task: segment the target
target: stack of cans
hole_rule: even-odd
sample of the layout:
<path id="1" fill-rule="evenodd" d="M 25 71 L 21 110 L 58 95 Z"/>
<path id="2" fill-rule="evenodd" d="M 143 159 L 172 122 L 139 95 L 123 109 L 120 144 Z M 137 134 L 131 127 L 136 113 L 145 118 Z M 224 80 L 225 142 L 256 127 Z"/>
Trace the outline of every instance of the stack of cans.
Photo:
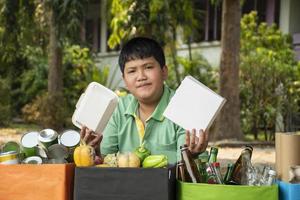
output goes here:
<path id="1" fill-rule="evenodd" d="M 40 164 L 44 163 L 49 164 L 57 164 L 64 163 L 73 162 L 73 154 L 74 150 L 80 143 L 80 135 L 78 131 L 72 130 L 67 130 L 59 134 L 53 129 L 45 129 L 38 132 L 34 131 L 25 133 L 21 138 L 20 143 L 14 142 L 8 142 L 1 147 L 0 160 L 0 164 L 17 164 L 21 163 L 26 164 Z"/>

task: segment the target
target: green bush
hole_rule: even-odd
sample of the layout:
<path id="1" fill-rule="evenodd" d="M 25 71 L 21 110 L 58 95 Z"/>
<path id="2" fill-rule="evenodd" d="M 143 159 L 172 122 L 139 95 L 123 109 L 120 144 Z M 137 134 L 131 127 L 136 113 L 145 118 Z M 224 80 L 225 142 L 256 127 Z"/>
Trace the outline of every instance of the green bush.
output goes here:
<path id="1" fill-rule="evenodd" d="M 195 54 L 194 56 L 193 54 L 193 59 L 191 60 L 187 58 L 178 56 L 176 59 L 179 64 L 180 68 L 179 70 L 180 72 L 180 81 L 181 79 L 182 81 L 185 76 L 190 75 L 194 77 L 201 82 L 210 88 L 214 90 L 217 90 L 217 73 L 216 69 L 213 68 L 203 56 L 199 54 Z M 177 84 L 176 77 L 173 62 L 171 62 L 171 58 L 167 57 L 168 61 L 169 75 L 167 82 L 167 83 L 171 88 L 176 89 L 178 86 L 178 82 Z"/>
<path id="2" fill-rule="evenodd" d="M 55 121 L 59 121 L 63 125 L 70 124 L 70 119 L 74 111 L 77 100 L 81 94 L 90 82 L 95 81 L 100 83 L 106 85 L 109 73 L 109 68 L 107 67 L 101 70 L 96 67 L 91 53 L 88 48 L 82 48 L 76 44 L 71 46 L 67 46 L 64 51 L 63 68 L 64 77 L 63 82 L 64 82 L 63 97 L 59 96 L 55 97 L 49 97 L 47 93 L 47 73 L 48 69 L 47 62 L 47 57 L 42 55 L 42 53 L 39 49 L 29 48 L 27 50 L 28 61 L 31 65 L 31 69 L 24 72 L 22 80 L 22 90 L 24 94 L 24 98 L 21 98 L 24 103 L 24 105 L 22 109 L 23 117 L 26 121 L 39 124 L 39 125 L 52 127 Z M 49 110 L 51 104 L 55 105 L 53 110 Z M 62 102 L 54 100 L 58 98 L 63 98 Z"/>
<path id="3" fill-rule="evenodd" d="M 259 131 L 263 130 L 265 133 L 265 139 L 275 139 L 273 134 L 267 134 L 267 132 L 274 133 L 276 125 L 276 119 L 279 115 L 286 116 L 288 112 L 300 108 L 294 103 L 296 96 L 291 90 L 295 81 L 300 78 L 296 73 L 297 67 L 294 57 L 294 53 L 291 47 L 290 38 L 288 35 L 284 35 L 275 25 L 269 26 L 265 23 L 257 24 L 257 12 L 252 12 L 241 19 L 241 25 L 240 78 L 241 115 L 242 121 L 242 128 L 245 133 L 253 133 L 256 139 Z"/>

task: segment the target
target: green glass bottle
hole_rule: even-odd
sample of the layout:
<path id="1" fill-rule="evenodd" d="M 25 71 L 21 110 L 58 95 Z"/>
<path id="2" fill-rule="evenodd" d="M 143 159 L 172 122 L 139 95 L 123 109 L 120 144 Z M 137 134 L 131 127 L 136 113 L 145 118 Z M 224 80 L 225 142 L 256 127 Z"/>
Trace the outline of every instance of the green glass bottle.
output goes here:
<path id="1" fill-rule="evenodd" d="M 230 183 L 230 179 L 233 171 L 234 165 L 233 163 L 228 163 L 227 170 L 225 174 L 223 182 L 225 183 L 223 184 L 229 184 Z"/>
<path id="2" fill-rule="evenodd" d="M 214 147 L 211 147 L 210 152 L 210 154 L 208 162 L 211 163 L 217 162 L 217 160 L 218 148 Z"/>
<path id="3" fill-rule="evenodd" d="M 207 183 L 208 175 L 206 169 L 206 167 L 209 157 L 208 151 L 206 151 L 204 152 L 198 156 L 198 160 L 197 165 L 198 163 L 198 169 L 202 179 L 202 183 Z"/>

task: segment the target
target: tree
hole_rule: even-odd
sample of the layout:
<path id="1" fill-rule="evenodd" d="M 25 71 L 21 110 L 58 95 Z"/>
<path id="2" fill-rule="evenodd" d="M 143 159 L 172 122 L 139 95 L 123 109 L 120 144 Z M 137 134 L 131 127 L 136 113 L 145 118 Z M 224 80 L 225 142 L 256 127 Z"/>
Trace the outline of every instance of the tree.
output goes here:
<path id="1" fill-rule="evenodd" d="M 169 0 L 165 1 L 155 0 L 151 1 L 147 0 L 142 0 L 138 1 L 134 0 L 125 1 L 119 0 L 112 0 L 111 5 L 112 16 L 111 23 L 112 33 L 109 39 L 108 43 L 112 49 L 123 41 L 121 40 L 127 40 L 134 35 L 137 36 L 149 36 L 155 38 L 161 45 L 166 47 L 166 52 L 170 54 L 175 73 L 175 78 L 178 86 L 181 81 L 179 66 L 179 63 L 177 59 L 177 36 L 178 28 L 181 28 L 185 42 L 189 42 L 192 34 L 192 30 L 200 25 L 200 23 L 197 19 L 200 12 L 195 9 L 193 1 L 181 0 Z"/>
<path id="2" fill-rule="evenodd" d="M 64 40 L 67 38 L 71 39 L 78 38 L 80 34 L 78 34 L 80 26 L 84 13 L 84 5 L 89 1 L 85 0 L 80 0 L 82 1 L 74 0 L 65 1 L 61 0 L 49 0 L 41 2 L 40 6 L 44 6 L 44 16 L 47 20 L 47 24 L 49 29 L 49 44 L 48 48 L 49 52 L 48 62 L 49 66 L 48 73 L 48 95 L 47 102 L 46 106 L 48 106 L 47 113 L 50 117 L 51 120 L 48 121 L 52 123 L 46 125 L 46 126 L 58 129 L 62 127 L 62 123 L 64 116 L 62 112 L 64 106 L 63 83 L 63 73 L 62 64 L 63 50 Z"/>
<path id="3" fill-rule="evenodd" d="M 222 110 L 217 122 L 217 128 L 216 132 L 213 136 L 213 140 L 224 139 L 237 139 L 239 140 L 243 138 L 243 135 L 241 131 L 240 120 L 240 112 L 239 89 L 239 62 L 240 40 L 240 25 L 241 13 L 240 0 L 223 0 L 222 11 L 222 28 L 221 43 L 222 51 L 221 55 L 220 72 L 220 94 L 225 97 L 227 101 Z"/>

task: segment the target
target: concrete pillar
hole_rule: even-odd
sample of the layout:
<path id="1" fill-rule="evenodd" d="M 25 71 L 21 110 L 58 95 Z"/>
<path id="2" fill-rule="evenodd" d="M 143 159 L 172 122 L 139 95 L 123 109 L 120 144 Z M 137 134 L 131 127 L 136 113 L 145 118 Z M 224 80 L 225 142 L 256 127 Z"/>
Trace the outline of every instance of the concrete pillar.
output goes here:
<path id="1" fill-rule="evenodd" d="M 100 26 L 100 52 L 103 53 L 107 51 L 107 16 L 106 14 L 107 0 L 101 0 L 101 11 Z"/>
<path id="2" fill-rule="evenodd" d="M 280 5 L 280 28 L 283 32 L 284 33 L 289 33 L 292 35 L 295 33 L 299 33 L 300 31 L 300 25 L 299 21 L 300 17 L 300 11 L 299 13 L 300 7 L 300 1 L 298 0 L 281 0 Z"/>

